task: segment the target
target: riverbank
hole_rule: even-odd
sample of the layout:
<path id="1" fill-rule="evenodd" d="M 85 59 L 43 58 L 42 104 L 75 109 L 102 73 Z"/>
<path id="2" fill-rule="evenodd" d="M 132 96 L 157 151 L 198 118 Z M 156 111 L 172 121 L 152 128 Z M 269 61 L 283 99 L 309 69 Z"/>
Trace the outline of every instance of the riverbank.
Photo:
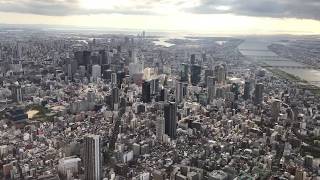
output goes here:
<path id="1" fill-rule="evenodd" d="M 316 96 L 320 97 L 320 87 L 310 84 L 309 82 L 299 77 L 286 72 L 280 69 L 276 68 L 266 68 L 267 70 L 276 76 L 287 80 L 294 83 L 298 83 L 297 84 L 301 89 L 308 90 Z"/>

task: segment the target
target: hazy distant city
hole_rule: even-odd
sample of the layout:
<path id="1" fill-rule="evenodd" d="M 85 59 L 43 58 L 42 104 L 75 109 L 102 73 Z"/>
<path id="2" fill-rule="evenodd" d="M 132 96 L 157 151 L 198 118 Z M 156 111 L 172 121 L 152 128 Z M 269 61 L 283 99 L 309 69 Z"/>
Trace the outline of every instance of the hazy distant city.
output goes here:
<path id="1" fill-rule="evenodd" d="M 315 0 L 266 0 L 262 1 L 230 0 L 181 0 L 177 1 L 165 0 L 44 0 L 0 0 L 0 179 L 7 180 L 302 180 L 320 180 L 320 4 Z"/>

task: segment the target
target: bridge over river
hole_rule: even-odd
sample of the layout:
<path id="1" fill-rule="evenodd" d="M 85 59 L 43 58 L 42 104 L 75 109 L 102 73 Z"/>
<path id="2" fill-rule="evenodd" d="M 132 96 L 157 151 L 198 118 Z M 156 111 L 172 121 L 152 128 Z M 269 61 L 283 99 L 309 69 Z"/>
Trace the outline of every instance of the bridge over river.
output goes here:
<path id="1" fill-rule="evenodd" d="M 291 69 L 305 69 L 316 70 L 320 70 L 320 69 L 319 67 L 303 66 L 293 66 L 287 65 L 289 66 L 279 65 L 281 66 L 273 65 L 261 65 L 261 67 L 268 68 L 277 68 L 286 69 L 284 68 Z"/>

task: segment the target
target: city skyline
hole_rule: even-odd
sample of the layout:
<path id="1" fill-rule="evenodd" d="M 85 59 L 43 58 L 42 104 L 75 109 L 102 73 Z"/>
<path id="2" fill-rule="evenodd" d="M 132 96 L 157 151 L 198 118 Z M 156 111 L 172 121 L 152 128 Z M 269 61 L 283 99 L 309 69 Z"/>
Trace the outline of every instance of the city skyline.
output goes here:
<path id="1" fill-rule="evenodd" d="M 170 31 L 203 34 L 220 34 L 224 35 L 245 34 L 320 34 L 320 18 L 318 12 L 320 8 L 319 2 L 312 0 L 303 2 L 299 0 L 289 1 L 285 0 L 280 2 L 272 0 L 258 1 L 229 0 L 225 1 L 195 0 L 190 1 L 182 0 L 173 2 L 166 0 L 159 1 L 149 0 L 139 0 L 135 1 L 123 0 L 118 1 L 84 0 L 58 0 L 42 1 L 34 0 L 14 1 L 0 0 L 0 23 L 7 24 L 38 24 L 42 25 L 71 26 L 93 28 L 140 29 L 159 31 Z"/>

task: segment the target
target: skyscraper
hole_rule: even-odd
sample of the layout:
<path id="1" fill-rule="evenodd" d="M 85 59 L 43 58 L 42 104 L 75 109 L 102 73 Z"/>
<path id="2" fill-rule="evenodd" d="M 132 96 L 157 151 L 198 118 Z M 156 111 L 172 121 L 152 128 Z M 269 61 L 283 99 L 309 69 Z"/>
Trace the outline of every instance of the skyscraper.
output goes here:
<path id="1" fill-rule="evenodd" d="M 74 57 L 78 64 L 79 65 L 85 66 L 86 65 L 84 61 L 84 58 L 83 53 L 84 55 L 83 51 L 78 51 L 74 52 Z"/>
<path id="2" fill-rule="evenodd" d="M 272 112 L 272 118 L 275 120 L 277 120 L 279 116 L 280 112 L 281 105 L 281 101 L 277 99 L 273 99 L 272 104 L 271 110 Z"/>
<path id="3" fill-rule="evenodd" d="M 224 65 L 219 65 L 215 67 L 215 75 L 217 79 L 217 82 L 220 83 L 224 83 L 226 79 L 227 72 L 226 71 L 226 66 Z"/>
<path id="4" fill-rule="evenodd" d="M 92 79 L 95 81 L 99 78 L 101 77 L 101 66 L 97 64 L 96 64 L 92 66 Z"/>
<path id="5" fill-rule="evenodd" d="M 157 118 L 156 129 L 156 135 L 158 140 L 161 141 L 162 141 L 162 138 L 165 132 L 165 121 L 163 116 L 159 116 L 161 117 Z"/>
<path id="6" fill-rule="evenodd" d="M 207 79 L 207 83 L 208 99 L 208 103 L 212 102 L 215 96 L 215 78 L 211 76 L 210 75 Z"/>
<path id="7" fill-rule="evenodd" d="M 160 95 L 160 101 L 167 101 L 168 97 L 168 93 L 167 89 L 163 88 L 162 90 L 161 88 Z"/>
<path id="8" fill-rule="evenodd" d="M 12 100 L 15 102 L 22 102 L 23 100 L 23 96 L 21 87 L 19 83 L 17 82 L 10 86 Z"/>
<path id="9" fill-rule="evenodd" d="M 117 74 L 117 82 L 118 88 L 121 88 L 121 86 L 125 77 L 125 75 L 126 75 L 124 71 L 118 71 Z"/>
<path id="10" fill-rule="evenodd" d="M 111 104 L 112 106 L 112 110 L 118 110 L 119 102 L 120 100 L 119 95 L 119 91 L 118 87 L 114 86 L 116 87 L 113 87 L 112 92 L 112 104 Z"/>
<path id="11" fill-rule="evenodd" d="M 116 73 L 112 73 L 111 76 L 111 83 L 113 86 L 117 86 L 117 74 Z"/>
<path id="12" fill-rule="evenodd" d="M 263 100 L 263 96 L 264 86 L 262 83 L 257 83 L 255 87 L 255 90 L 254 95 L 255 93 L 254 101 L 255 105 L 259 105 L 262 104 Z"/>
<path id="13" fill-rule="evenodd" d="M 101 58 L 101 65 L 110 64 L 108 62 L 108 58 L 106 54 L 106 51 L 105 50 L 101 50 L 100 49 L 99 54 Z"/>
<path id="14" fill-rule="evenodd" d="M 159 90 L 159 79 L 155 78 L 157 79 L 153 79 L 150 81 L 151 85 L 151 94 L 153 95 L 158 94 Z"/>
<path id="15" fill-rule="evenodd" d="M 165 127 L 165 134 L 166 134 L 172 139 L 176 139 L 177 120 L 176 113 L 177 115 L 177 107 L 175 102 L 169 102 L 164 104 L 164 109 Z"/>
<path id="16" fill-rule="evenodd" d="M 192 85 L 196 85 L 200 82 L 201 78 L 201 66 L 197 65 L 192 65 L 191 68 L 191 81 Z"/>
<path id="17" fill-rule="evenodd" d="M 192 65 L 196 63 L 196 55 L 195 54 L 191 54 L 190 62 Z"/>
<path id="18" fill-rule="evenodd" d="M 151 102 L 151 89 L 150 85 L 151 85 L 149 81 L 143 81 L 142 88 L 142 100 L 144 103 L 148 103 Z"/>
<path id="19" fill-rule="evenodd" d="M 84 163 L 85 169 L 84 167 L 85 175 L 85 179 L 88 180 L 100 180 L 101 178 L 101 164 L 100 145 L 100 139 L 99 135 L 86 135 L 84 139 L 84 156 L 83 161 L 84 159 Z"/>
<path id="20" fill-rule="evenodd" d="M 250 99 L 251 93 L 251 85 L 249 81 L 245 81 L 244 90 L 244 95 L 243 96 L 244 100 L 246 100 Z"/>
<path id="21" fill-rule="evenodd" d="M 205 72 L 205 77 L 204 81 L 206 86 L 208 85 L 207 82 L 208 84 L 207 80 L 208 82 L 208 77 L 210 77 L 214 76 L 214 71 L 211 69 L 206 69 Z"/>
<path id="22" fill-rule="evenodd" d="M 181 63 L 180 70 L 180 78 L 181 82 L 187 82 L 188 84 L 189 78 L 189 68 L 188 64 L 183 63 L 182 65 Z"/>
<path id="23" fill-rule="evenodd" d="M 91 51 L 83 51 L 83 64 L 80 65 L 85 65 L 86 66 L 90 65 L 91 57 Z"/>
<path id="24" fill-rule="evenodd" d="M 177 103 L 181 103 L 183 99 L 183 83 L 179 81 L 176 81 L 175 97 L 175 102 Z"/>

